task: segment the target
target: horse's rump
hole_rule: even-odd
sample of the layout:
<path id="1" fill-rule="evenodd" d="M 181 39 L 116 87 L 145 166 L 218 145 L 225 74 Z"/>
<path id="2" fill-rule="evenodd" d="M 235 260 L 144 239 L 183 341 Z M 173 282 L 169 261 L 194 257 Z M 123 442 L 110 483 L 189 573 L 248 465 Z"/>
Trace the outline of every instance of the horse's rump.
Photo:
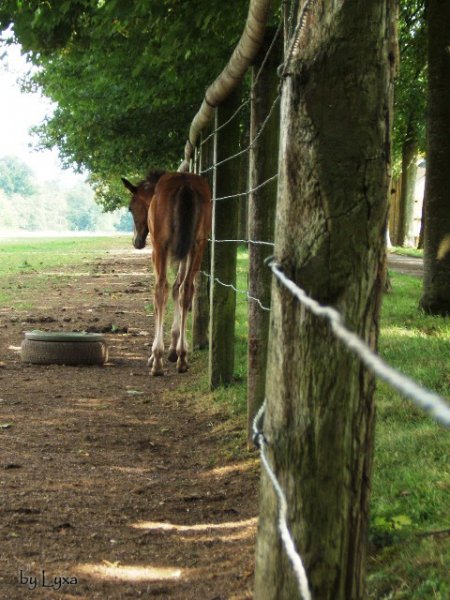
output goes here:
<path id="1" fill-rule="evenodd" d="M 187 256 L 193 244 L 197 227 L 199 207 L 199 200 L 194 190 L 186 185 L 184 185 L 178 191 L 175 198 L 175 203 L 173 217 L 173 229 L 172 252 L 174 258 L 181 260 Z"/>
<path id="2" fill-rule="evenodd" d="M 156 204 L 165 205 L 165 215 L 170 217 L 169 231 L 165 232 L 170 235 L 170 246 L 172 255 L 178 260 L 183 260 L 189 253 L 199 234 L 199 230 L 206 225 L 208 229 L 206 236 L 209 232 L 209 224 L 203 223 L 205 216 L 205 208 L 203 204 L 207 204 L 206 214 L 210 215 L 210 199 L 209 188 L 203 179 L 195 174 L 173 173 L 166 173 L 159 181 L 156 187 L 154 200 Z M 159 212 L 156 205 L 154 211 Z M 206 237 L 202 233 L 200 237 Z M 157 230 L 154 235 L 158 235 Z"/>

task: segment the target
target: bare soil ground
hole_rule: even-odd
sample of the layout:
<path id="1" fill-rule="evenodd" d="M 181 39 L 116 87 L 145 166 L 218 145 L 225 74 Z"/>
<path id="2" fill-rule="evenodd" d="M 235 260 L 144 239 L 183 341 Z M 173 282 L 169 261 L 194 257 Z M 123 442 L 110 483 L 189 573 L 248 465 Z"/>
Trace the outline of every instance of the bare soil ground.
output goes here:
<path id="1" fill-rule="evenodd" d="M 419 258 L 404 256 L 392 253 L 388 253 L 387 257 L 388 263 L 388 268 L 389 268 L 399 273 L 416 277 L 421 278 L 423 277 L 423 259 Z"/>
<path id="2" fill-rule="evenodd" d="M 179 376 L 169 362 L 165 378 L 150 378 L 146 367 L 152 323 L 144 308 L 150 297 L 149 254 L 128 252 L 106 255 L 104 259 L 66 273 L 64 280 L 49 273 L 45 293 L 37 299 L 25 283 L 37 274 L 23 274 L 23 289 L 17 289 L 17 298 L 33 302 L 31 310 L 0 307 L 0 599 L 114 599 L 148 597 L 206 600 L 251 598 L 257 505 L 258 469 L 256 457 L 242 449 L 236 458 L 226 451 L 227 442 L 243 424 L 230 417 L 222 407 L 207 402 L 197 390 L 207 357 L 195 355 L 189 373 Z M 36 329 L 51 331 L 104 331 L 109 348 L 109 362 L 103 367 L 34 366 L 21 363 L 19 349 L 25 331 Z"/>

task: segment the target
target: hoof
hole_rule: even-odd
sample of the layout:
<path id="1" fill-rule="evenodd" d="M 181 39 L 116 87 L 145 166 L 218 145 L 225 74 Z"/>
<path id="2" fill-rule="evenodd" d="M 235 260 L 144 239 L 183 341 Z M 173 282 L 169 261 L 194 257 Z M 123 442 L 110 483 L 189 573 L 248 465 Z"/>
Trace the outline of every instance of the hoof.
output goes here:
<path id="1" fill-rule="evenodd" d="M 169 350 L 168 359 L 169 361 L 174 363 L 177 362 L 178 358 L 178 357 L 177 353 L 175 349 L 171 349 Z"/>
<path id="2" fill-rule="evenodd" d="M 164 371 L 160 369 L 152 369 L 151 371 L 151 375 L 155 377 L 164 376 Z"/>
<path id="3" fill-rule="evenodd" d="M 186 362 L 182 363 L 178 362 L 177 365 L 177 369 L 178 373 L 184 373 L 188 371 L 189 366 Z"/>

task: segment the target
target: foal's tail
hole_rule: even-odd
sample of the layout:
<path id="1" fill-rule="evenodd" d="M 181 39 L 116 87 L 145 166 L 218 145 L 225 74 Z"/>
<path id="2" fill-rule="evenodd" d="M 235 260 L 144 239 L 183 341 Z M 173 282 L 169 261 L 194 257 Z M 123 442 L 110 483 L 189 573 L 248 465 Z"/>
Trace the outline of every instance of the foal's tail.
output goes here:
<path id="1" fill-rule="evenodd" d="M 176 259 L 181 260 L 185 258 L 189 252 L 193 244 L 197 227 L 198 215 L 198 199 L 195 191 L 187 185 L 183 185 L 178 191 L 175 198 L 174 217 L 173 225 L 174 229 L 172 252 Z"/>

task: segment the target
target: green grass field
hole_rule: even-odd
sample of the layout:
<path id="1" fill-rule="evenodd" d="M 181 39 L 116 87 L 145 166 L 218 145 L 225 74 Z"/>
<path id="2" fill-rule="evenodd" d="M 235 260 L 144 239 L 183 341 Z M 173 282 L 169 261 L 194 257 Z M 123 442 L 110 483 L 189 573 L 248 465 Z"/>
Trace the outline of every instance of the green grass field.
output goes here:
<path id="1" fill-rule="evenodd" d="M 67 270 L 82 266 L 94 257 L 104 256 L 107 252 L 131 247 L 131 235 L 109 237 L 74 237 L 60 238 L 0 239 L 0 306 L 13 306 L 18 309 L 25 309 L 32 308 L 32 300 L 23 300 L 24 296 L 38 295 L 48 284 L 49 280 L 64 280 L 67 276 Z M 22 301 L 17 301 L 17 287 L 29 290 L 29 294 L 22 294 Z M 35 277 L 20 277 L 24 275 L 35 275 Z"/>
<path id="2" fill-rule="evenodd" d="M 368 589 L 370 599 L 382 600 L 421 600 L 450 598 L 449 574 L 450 570 L 450 447 L 449 432 L 438 425 L 410 402 L 402 398 L 381 382 L 376 392 L 377 412 L 376 444 L 372 495 Z M 392 293 L 385 295 L 382 311 L 379 353 L 392 365 L 421 383 L 445 396 L 450 398 L 450 374 L 449 367 L 450 327 L 448 319 L 425 315 L 417 308 L 422 286 L 420 280 L 392 273 Z M 28 278 L 28 283 L 38 294 L 48 282 L 47 270 L 60 272 L 58 277 L 64 277 L 64 269 L 81 265 L 93 256 L 103 256 L 105 252 L 131 248 L 129 236 L 117 238 L 95 238 L 19 241 L 0 241 L 0 306 L 14 306 L 17 301 L 16 291 L 24 272 L 37 274 L 35 278 Z M 218 403 L 235 423 L 234 433 L 223 442 L 230 456 L 245 452 L 247 303 L 245 296 L 237 294 L 235 365 L 236 381 L 234 385 L 210 392 L 208 388 L 206 352 L 196 352 L 196 358 L 203 366 L 196 390 L 179 387 L 170 394 L 195 393 L 201 401 Z M 247 252 L 239 249 L 237 287 L 243 291 L 247 288 Z"/>

